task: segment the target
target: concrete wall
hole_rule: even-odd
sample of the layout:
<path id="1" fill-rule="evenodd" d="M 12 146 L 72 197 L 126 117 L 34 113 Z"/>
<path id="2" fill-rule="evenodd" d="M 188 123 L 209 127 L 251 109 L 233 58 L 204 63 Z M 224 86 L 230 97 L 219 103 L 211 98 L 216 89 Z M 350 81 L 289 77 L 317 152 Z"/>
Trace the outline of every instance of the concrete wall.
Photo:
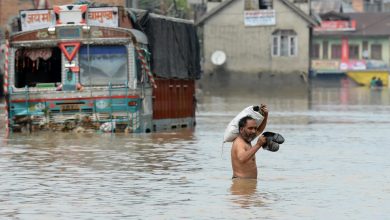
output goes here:
<path id="1" fill-rule="evenodd" d="M 307 73 L 309 66 L 309 30 L 307 22 L 279 0 L 274 0 L 273 6 L 276 11 L 276 26 L 244 27 L 244 0 L 236 0 L 204 23 L 203 45 L 204 59 L 205 57 L 204 69 L 206 73 L 215 71 L 216 66 L 211 63 L 211 56 L 214 51 L 221 50 L 225 52 L 227 56 L 227 60 L 223 69 L 229 72 L 243 72 L 253 74 L 265 73 L 278 74 L 295 74 L 304 72 Z M 292 29 L 297 33 L 298 55 L 293 57 L 272 57 L 272 33 L 277 29 Z"/>

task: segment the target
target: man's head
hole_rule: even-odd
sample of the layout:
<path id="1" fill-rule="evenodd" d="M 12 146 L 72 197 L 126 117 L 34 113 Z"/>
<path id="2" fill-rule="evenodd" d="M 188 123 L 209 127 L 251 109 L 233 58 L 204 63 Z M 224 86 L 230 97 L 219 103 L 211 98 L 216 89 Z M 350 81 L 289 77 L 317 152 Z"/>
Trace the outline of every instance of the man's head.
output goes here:
<path id="1" fill-rule="evenodd" d="M 239 130 L 240 135 L 245 141 L 250 142 L 254 139 L 256 138 L 256 134 L 257 128 L 256 120 L 249 116 L 246 116 L 240 119 L 238 124 Z"/>

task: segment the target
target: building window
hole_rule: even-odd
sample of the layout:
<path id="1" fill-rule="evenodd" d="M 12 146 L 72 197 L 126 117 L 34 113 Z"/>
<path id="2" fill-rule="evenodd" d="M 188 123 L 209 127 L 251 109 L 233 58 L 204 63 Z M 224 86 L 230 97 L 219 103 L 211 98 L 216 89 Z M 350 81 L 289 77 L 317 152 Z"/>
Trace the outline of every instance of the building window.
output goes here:
<path id="1" fill-rule="evenodd" d="M 273 9 L 273 1 L 271 0 L 245 0 L 244 7 L 245 10 L 252 10 Z"/>
<path id="2" fill-rule="evenodd" d="M 259 8 L 259 4 L 258 0 L 245 0 L 244 7 L 245 10 L 258 10 Z"/>
<path id="3" fill-rule="evenodd" d="M 314 59 L 319 59 L 320 57 L 320 45 L 318 44 L 314 44 L 312 48 L 312 53 L 311 57 Z"/>
<path id="4" fill-rule="evenodd" d="M 363 1 L 364 7 L 364 12 L 382 12 L 383 10 L 384 5 L 383 0 L 365 0 Z"/>
<path id="5" fill-rule="evenodd" d="M 328 41 L 323 41 L 323 49 L 322 53 L 323 51 L 322 55 L 323 59 L 328 59 L 329 55 L 328 57 Z"/>
<path id="6" fill-rule="evenodd" d="M 272 55 L 275 56 L 296 56 L 297 54 L 297 35 L 295 31 L 293 30 L 277 30 L 273 33 L 272 38 L 273 38 L 272 43 Z"/>
<path id="7" fill-rule="evenodd" d="M 331 59 L 340 59 L 341 57 L 341 45 L 339 44 L 333 44 L 331 47 Z"/>
<path id="8" fill-rule="evenodd" d="M 259 0 L 259 8 L 262 9 L 273 9 L 273 0 Z"/>
<path id="9" fill-rule="evenodd" d="M 279 37 L 275 36 L 273 36 L 273 40 L 272 55 L 274 56 L 278 56 L 279 52 Z"/>
<path id="10" fill-rule="evenodd" d="M 349 58 L 352 59 L 359 59 L 359 45 L 355 45 L 351 44 L 350 46 L 349 44 Z"/>
<path id="11" fill-rule="evenodd" d="M 289 37 L 286 35 L 281 35 L 280 38 L 280 56 L 288 56 L 289 49 L 288 45 L 288 41 Z"/>
<path id="12" fill-rule="evenodd" d="M 367 41 L 363 41 L 362 48 L 362 57 L 363 59 L 367 59 L 369 58 L 368 47 L 368 43 Z"/>
<path id="13" fill-rule="evenodd" d="M 371 47 L 371 59 L 380 60 L 382 60 L 382 45 L 380 44 L 372 44 Z"/>
<path id="14" fill-rule="evenodd" d="M 289 45 L 290 53 L 291 56 L 295 56 L 296 54 L 296 37 L 289 37 L 290 43 Z"/>

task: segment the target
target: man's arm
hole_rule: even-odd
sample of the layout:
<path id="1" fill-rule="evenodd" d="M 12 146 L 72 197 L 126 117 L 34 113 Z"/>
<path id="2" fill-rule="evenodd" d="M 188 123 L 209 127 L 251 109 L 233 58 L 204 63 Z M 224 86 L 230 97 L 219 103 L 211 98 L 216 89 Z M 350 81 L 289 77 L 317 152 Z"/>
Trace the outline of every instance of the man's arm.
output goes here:
<path id="1" fill-rule="evenodd" d="M 264 112 L 263 113 L 263 116 L 264 118 L 261 123 L 257 129 L 256 134 L 256 136 L 260 135 L 264 130 L 266 126 L 268 118 L 268 110 L 267 105 L 263 104 L 261 104 L 260 111 Z"/>
<path id="2" fill-rule="evenodd" d="M 251 159 L 256 153 L 266 142 L 266 140 L 264 136 L 260 136 L 256 144 L 247 150 L 245 148 L 245 144 L 242 140 L 234 142 L 233 146 L 236 150 L 237 157 L 238 159 L 241 163 L 245 163 Z"/>

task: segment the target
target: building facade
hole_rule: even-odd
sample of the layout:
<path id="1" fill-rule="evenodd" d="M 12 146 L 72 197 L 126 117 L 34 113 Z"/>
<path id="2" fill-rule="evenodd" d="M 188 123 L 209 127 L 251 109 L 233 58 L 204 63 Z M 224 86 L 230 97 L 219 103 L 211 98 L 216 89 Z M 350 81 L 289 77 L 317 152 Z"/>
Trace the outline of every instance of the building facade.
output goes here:
<path id="1" fill-rule="evenodd" d="M 318 23 L 308 13 L 309 9 L 307 1 L 299 1 L 298 5 L 294 4 L 293 1 L 283 0 L 262 1 L 242 0 L 226 0 L 211 10 L 201 19 L 197 23 L 202 31 L 203 55 L 204 60 L 203 65 L 206 78 L 208 73 L 213 73 L 221 69 L 225 72 L 238 74 L 240 80 L 245 76 L 283 76 L 280 78 L 290 78 L 285 76 L 291 76 L 299 78 L 305 78 L 308 72 L 310 64 L 310 46 L 311 28 Z"/>
<path id="2" fill-rule="evenodd" d="M 390 12 L 390 0 L 311 0 L 311 5 L 313 13 L 321 14 L 331 12 L 351 13 L 354 12 Z"/>
<path id="3" fill-rule="evenodd" d="M 313 74 L 318 75 L 347 74 L 351 72 L 365 72 L 368 80 L 370 75 L 374 76 L 376 71 L 388 71 L 390 64 L 390 33 L 389 29 L 390 19 L 390 13 L 386 12 L 380 13 L 347 13 L 341 14 L 333 13 L 329 13 L 322 15 L 322 25 L 314 30 L 312 44 L 312 62 Z"/>

